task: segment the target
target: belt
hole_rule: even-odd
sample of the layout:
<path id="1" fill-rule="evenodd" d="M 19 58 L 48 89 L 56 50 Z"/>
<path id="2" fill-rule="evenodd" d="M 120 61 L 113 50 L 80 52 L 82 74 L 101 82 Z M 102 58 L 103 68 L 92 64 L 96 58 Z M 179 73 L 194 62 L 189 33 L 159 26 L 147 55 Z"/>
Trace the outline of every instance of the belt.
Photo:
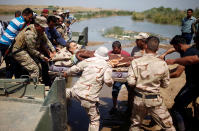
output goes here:
<path id="1" fill-rule="evenodd" d="M 154 99 L 158 97 L 158 95 L 145 95 L 145 99 Z M 143 98 L 144 95 L 136 91 L 135 90 L 135 95 L 139 97 Z"/>

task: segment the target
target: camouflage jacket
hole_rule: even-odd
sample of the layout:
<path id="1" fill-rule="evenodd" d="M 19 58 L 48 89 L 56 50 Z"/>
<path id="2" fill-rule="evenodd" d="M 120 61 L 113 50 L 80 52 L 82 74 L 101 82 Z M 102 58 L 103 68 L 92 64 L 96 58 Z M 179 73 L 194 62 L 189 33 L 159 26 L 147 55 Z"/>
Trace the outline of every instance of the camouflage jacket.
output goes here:
<path id="1" fill-rule="evenodd" d="M 147 93 L 151 93 L 158 94 L 160 93 L 160 87 L 166 88 L 169 84 L 169 69 L 165 61 L 161 60 L 162 59 L 157 58 L 157 56 L 153 54 L 144 54 L 143 57 L 138 58 L 133 60 L 130 67 L 128 71 L 128 75 L 127 80 L 129 85 L 131 86 L 135 86 L 135 90 Z"/>
<path id="2" fill-rule="evenodd" d="M 15 39 L 15 43 L 14 43 L 12 51 L 13 53 L 21 49 L 24 50 L 25 50 L 30 53 L 30 55 L 34 57 L 38 57 L 42 59 L 44 58 L 44 56 L 40 51 L 41 45 L 45 43 L 49 43 L 47 42 L 49 41 L 43 32 L 43 34 L 38 34 L 33 24 L 32 24 L 28 26 L 19 33 Z M 53 52 L 53 47 L 52 50 Z"/>
<path id="3" fill-rule="evenodd" d="M 54 57 L 53 56 L 52 61 L 54 61 L 55 65 L 58 66 L 64 66 L 68 67 L 72 66 L 72 65 L 77 63 L 78 61 L 77 57 L 76 59 L 76 54 L 72 54 L 70 51 L 69 52 L 65 46 L 64 48 L 63 48 L 59 51 L 58 51 Z M 76 51 L 77 53 L 80 49 L 81 51 L 82 45 L 77 44 L 78 48 Z"/>
<path id="4" fill-rule="evenodd" d="M 103 86 L 103 83 L 107 84 L 110 88 L 111 87 L 113 83 L 112 76 L 112 70 L 109 64 L 103 59 L 97 57 L 94 57 L 83 60 L 76 65 L 72 66 L 71 68 L 67 70 L 67 74 L 70 75 L 74 73 L 82 72 L 82 74 L 78 81 L 76 83 L 72 88 L 73 91 L 80 97 L 87 100 L 97 102 L 95 101 L 99 101 L 99 93 Z"/>
<path id="5" fill-rule="evenodd" d="M 60 34 L 64 39 L 65 34 L 64 27 L 61 25 L 57 25 L 56 30 L 59 32 L 57 33 L 61 33 Z"/>
<path id="6" fill-rule="evenodd" d="M 62 23 L 61 27 L 62 25 L 62 30 L 58 29 L 58 33 L 59 32 L 61 31 L 61 35 L 62 34 L 64 39 L 67 40 L 68 40 L 67 29 L 66 25 L 64 24 L 66 23 Z"/>
<path id="7" fill-rule="evenodd" d="M 73 62 L 71 60 L 72 55 L 71 52 L 69 52 L 66 48 L 65 46 L 64 48 L 63 48 L 59 51 L 58 51 L 54 57 L 53 56 L 52 61 L 54 61 L 54 64 L 57 66 L 64 66 L 69 67 L 73 65 Z"/>

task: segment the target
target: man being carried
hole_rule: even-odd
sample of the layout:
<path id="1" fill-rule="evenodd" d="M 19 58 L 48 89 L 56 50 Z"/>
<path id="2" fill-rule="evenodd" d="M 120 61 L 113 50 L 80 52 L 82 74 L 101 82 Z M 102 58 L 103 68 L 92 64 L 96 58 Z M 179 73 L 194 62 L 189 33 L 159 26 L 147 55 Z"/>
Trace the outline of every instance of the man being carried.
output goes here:
<path id="1" fill-rule="evenodd" d="M 52 59 L 52 62 L 53 60 L 55 66 L 70 67 L 78 62 L 77 59 L 76 57 L 76 59 L 74 58 L 76 54 L 81 48 L 82 46 L 78 44 L 74 41 L 70 41 L 67 45 L 67 46 L 58 51 Z"/>

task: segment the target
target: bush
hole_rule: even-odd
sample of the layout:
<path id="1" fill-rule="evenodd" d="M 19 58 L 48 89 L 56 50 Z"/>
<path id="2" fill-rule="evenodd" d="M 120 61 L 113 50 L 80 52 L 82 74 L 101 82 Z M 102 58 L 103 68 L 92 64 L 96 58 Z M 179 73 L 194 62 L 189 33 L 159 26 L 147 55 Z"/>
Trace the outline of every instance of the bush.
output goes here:
<path id="1" fill-rule="evenodd" d="M 109 34 L 122 35 L 124 31 L 124 29 L 122 27 L 115 26 L 106 30 L 105 31 L 104 35 L 111 35 Z"/>
<path id="2" fill-rule="evenodd" d="M 145 16 L 144 14 L 140 13 L 133 13 L 132 19 L 135 20 L 144 20 Z"/>
<path id="3" fill-rule="evenodd" d="M 135 20 L 143 20 L 145 19 L 155 23 L 162 24 L 171 24 L 180 25 L 181 23 L 182 18 L 186 16 L 186 10 L 182 11 L 178 9 L 174 9 L 168 8 L 161 7 L 157 8 L 154 8 L 147 10 L 143 12 L 134 12 L 132 16 L 132 19 Z M 199 17 L 199 10 L 197 7 L 194 11 L 194 12 L 193 16 L 198 17 Z"/>

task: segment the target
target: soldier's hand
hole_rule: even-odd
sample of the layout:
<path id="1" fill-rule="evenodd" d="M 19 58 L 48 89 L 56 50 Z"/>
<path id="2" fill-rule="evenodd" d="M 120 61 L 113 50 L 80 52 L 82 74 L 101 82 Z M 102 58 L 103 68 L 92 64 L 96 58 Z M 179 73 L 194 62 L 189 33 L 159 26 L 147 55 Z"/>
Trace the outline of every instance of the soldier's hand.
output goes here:
<path id="1" fill-rule="evenodd" d="M 170 59 L 166 60 L 166 63 L 169 65 L 175 64 L 175 59 Z"/>
<path id="2" fill-rule="evenodd" d="M 50 51 L 50 58 L 53 58 L 55 56 L 56 52 L 56 51 L 55 51 L 51 53 Z"/>
<path id="3" fill-rule="evenodd" d="M 44 61 L 49 62 L 49 58 L 45 57 L 44 56 Z"/>
<path id="4" fill-rule="evenodd" d="M 165 55 L 163 54 L 164 55 L 160 55 L 159 58 L 165 60 Z"/>

